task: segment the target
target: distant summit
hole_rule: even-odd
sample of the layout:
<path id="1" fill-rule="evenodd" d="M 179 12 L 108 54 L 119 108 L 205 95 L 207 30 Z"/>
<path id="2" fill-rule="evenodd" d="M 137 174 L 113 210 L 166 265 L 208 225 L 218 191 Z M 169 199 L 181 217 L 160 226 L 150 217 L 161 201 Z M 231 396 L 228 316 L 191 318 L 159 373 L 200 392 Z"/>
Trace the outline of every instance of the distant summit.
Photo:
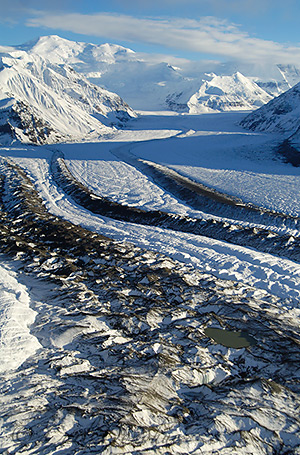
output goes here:
<path id="1" fill-rule="evenodd" d="M 74 69 L 81 69 L 82 72 L 86 72 L 95 62 L 99 62 L 112 64 L 124 59 L 130 60 L 130 56 L 134 58 L 135 52 L 132 50 L 118 45 L 105 43 L 101 45 L 96 45 L 91 43 L 77 42 L 68 40 L 55 35 L 50 35 L 48 36 L 43 36 L 33 41 L 31 41 L 20 46 L 18 48 L 26 51 L 31 54 L 35 54 L 48 59 L 53 63 L 74 65 Z"/>
<path id="2" fill-rule="evenodd" d="M 244 76 L 241 73 L 237 72 L 231 76 L 218 76 L 214 74 L 210 74 L 210 80 L 203 81 L 199 91 L 194 94 L 187 103 L 190 113 L 197 114 L 197 113 L 218 111 L 221 112 L 227 111 L 250 110 L 256 109 L 272 99 L 270 95 L 250 79 Z"/>

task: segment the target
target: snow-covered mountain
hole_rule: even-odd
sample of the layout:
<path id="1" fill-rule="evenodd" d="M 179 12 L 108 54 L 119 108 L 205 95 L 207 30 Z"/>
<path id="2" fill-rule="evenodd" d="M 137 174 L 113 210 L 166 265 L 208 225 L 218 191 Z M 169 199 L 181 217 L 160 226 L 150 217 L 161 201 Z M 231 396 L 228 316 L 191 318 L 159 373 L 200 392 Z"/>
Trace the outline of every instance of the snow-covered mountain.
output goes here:
<path id="1" fill-rule="evenodd" d="M 217 66 L 214 72 L 220 75 L 230 75 L 239 72 L 248 77 L 273 97 L 285 92 L 297 83 L 300 82 L 300 66 L 299 68 L 294 65 L 272 64 L 274 65 L 266 64 L 261 62 L 253 63 L 236 61 L 234 62 L 225 62 Z"/>
<path id="2" fill-rule="evenodd" d="M 240 65 L 240 71 L 237 63 L 199 62 L 183 62 L 180 67 L 117 45 L 107 44 L 98 45 L 87 43 L 70 41 L 56 36 L 44 36 L 34 41 L 15 47 L 0 48 L 0 129 L 0 137 L 2 143 L 17 139 L 27 142 L 39 143 L 75 140 L 95 140 L 101 135 L 109 133 L 111 128 L 136 115 L 123 99 L 136 109 L 145 110 L 167 110 L 195 114 L 206 112 L 217 112 L 256 109 L 284 91 L 289 89 L 293 83 L 300 81 L 300 70 L 294 66 L 275 65 L 271 68 L 259 68 Z"/>
<path id="3" fill-rule="evenodd" d="M 282 132 L 289 132 L 293 133 L 300 128 L 300 82 L 292 88 L 271 101 L 254 112 L 245 117 L 240 124 L 245 128 L 255 131 Z"/>
<path id="4" fill-rule="evenodd" d="M 87 43 L 70 41 L 56 36 L 44 36 L 35 41 L 19 46 L 19 49 L 25 50 L 31 55 L 46 56 L 52 62 L 58 64 L 67 64 L 80 73 L 84 74 L 89 81 L 97 85 L 119 94 L 125 100 L 136 109 L 166 109 L 165 98 L 171 93 L 184 91 L 186 84 L 190 90 L 187 99 L 194 93 L 190 88 L 190 82 L 174 67 L 165 62 L 156 63 L 146 59 L 133 51 L 117 45 L 109 44 L 98 45 Z"/>
<path id="5" fill-rule="evenodd" d="M 288 65 L 278 64 L 277 67 L 281 74 L 284 80 L 290 88 L 299 83 L 300 79 L 300 68 L 299 68 L 294 65 Z"/>
<path id="6" fill-rule="evenodd" d="M 21 50 L 16 50 L 0 54 L 0 141 L 5 144 L 17 139 L 23 142 L 38 143 L 51 143 L 61 141 L 92 140 L 102 135 L 111 132 L 113 126 L 121 123 L 136 115 L 134 111 L 117 95 L 101 88 L 89 82 L 84 76 L 77 73 L 70 67 L 64 64 L 55 64 L 42 56 Z"/>
<path id="7" fill-rule="evenodd" d="M 78 72 L 82 73 L 93 83 L 117 93 L 136 109 L 145 110 L 170 110 L 193 113 L 253 109 L 269 101 L 273 95 L 269 85 L 267 90 L 258 87 L 256 83 L 245 77 L 232 65 L 223 65 L 214 63 L 187 65 L 183 64 L 180 68 L 163 61 L 158 62 L 123 47 L 110 44 L 97 45 L 79 42 L 74 42 L 55 36 L 45 36 L 18 48 L 28 51 L 30 55 L 46 56 L 52 63 L 69 65 Z M 275 84 L 275 94 L 282 90 Z M 290 88 L 286 84 L 284 89 Z"/>
<path id="8" fill-rule="evenodd" d="M 266 103 L 272 99 L 272 96 L 267 93 L 254 82 L 238 72 L 230 76 L 218 76 L 211 73 L 211 79 L 203 82 L 198 92 L 193 95 L 189 100 L 187 104 L 189 108 L 190 113 L 196 114 L 204 112 L 223 111 L 252 110 Z"/>

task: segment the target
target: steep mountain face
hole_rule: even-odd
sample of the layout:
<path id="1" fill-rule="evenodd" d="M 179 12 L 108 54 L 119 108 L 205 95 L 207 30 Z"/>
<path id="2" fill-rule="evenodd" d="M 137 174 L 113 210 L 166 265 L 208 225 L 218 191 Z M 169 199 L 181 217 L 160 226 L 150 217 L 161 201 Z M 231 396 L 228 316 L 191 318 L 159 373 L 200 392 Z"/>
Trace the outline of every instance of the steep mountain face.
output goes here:
<path id="1" fill-rule="evenodd" d="M 198 92 L 193 95 L 189 100 L 187 104 L 189 108 L 189 112 L 194 114 L 217 111 L 221 112 L 226 111 L 249 110 L 256 109 L 272 99 L 272 97 L 262 89 L 254 82 L 238 72 L 230 76 L 218 76 L 214 74 L 210 75 L 211 79 L 203 82 Z"/>
<path id="2" fill-rule="evenodd" d="M 294 65 L 286 65 L 278 64 L 277 66 L 284 80 L 290 88 L 300 82 L 300 68 L 298 68 Z"/>
<path id="3" fill-rule="evenodd" d="M 99 45 L 72 42 L 56 36 L 48 36 L 23 46 L 30 54 L 45 56 L 57 64 L 67 64 L 71 66 L 77 71 L 84 74 L 90 81 L 98 85 L 103 86 L 117 93 L 129 102 L 135 109 L 146 110 L 170 110 L 189 113 L 214 112 L 257 108 L 271 99 L 270 95 L 262 88 L 236 71 L 232 75 L 230 66 L 218 69 L 224 71 L 227 75 L 218 77 L 214 74 L 207 74 L 207 69 L 198 65 L 178 68 L 165 62 L 154 62 L 149 59 L 123 47 L 109 44 Z M 238 92 L 235 96 L 234 90 Z"/>
<path id="4" fill-rule="evenodd" d="M 4 98 L 0 100 L 0 143 L 3 145 L 8 145 L 15 140 L 25 143 L 39 144 L 59 142 L 63 137 L 51 127 L 49 123 L 45 122 L 31 106 L 21 101 L 17 101 L 14 99 Z"/>
<path id="5" fill-rule="evenodd" d="M 273 97 L 278 96 L 288 90 L 294 85 L 300 81 L 300 66 L 298 69 L 295 65 L 265 64 L 261 62 L 254 63 L 240 62 L 236 61 L 234 62 L 228 62 L 220 64 L 214 72 L 221 75 L 230 75 L 239 72 L 241 73 L 254 82 L 265 91 Z"/>
<path id="6" fill-rule="evenodd" d="M 77 74 L 72 68 L 63 64 L 58 65 L 49 61 L 41 56 L 29 54 L 22 49 L 0 54 L 0 142 L 8 143 L 15 139 L 31 143 L 51 143 L 61 141 L 94 140 L 100 136 L 111 132 L 114 125 L 119 125 L 137 114 L 117 95 L 92 84 L 82 75 Z"/>
<path id="7" fill-rule="evenodd" d="M 20 46 L 20 49 L 26 49 L 31 55 L 46 56 L 52 63 L 69 65 L 77 71 L 84 74 L 89 81 L 97 85 L 117 93 L 136 109 L 150 110 L 167 108 L 165 101 L 169 93 L 181 93 L 187 84 L 190 88 L 190 82 L 182 75 L 178 69 L 164 62 L 155 63 L 139 56 L 135 51 L 120 46 L 109 44 L 98 45 L 87 43 L 74 42 L 55 36 L 40 37 L 37 41 Z M 192 94 L 194 89 L 190 89 L 186 102 Z"/>
<path id="8" fill-rule="evenodd" d="M 196 114 L 207 112 L 218 112 L 256 109 L 288 89 L 296 82 L 300 81 L 300 69 L 291 65 L 275 65 L 271 68 L 252 66 L 235 62 L 228 63 L 208 62 L 183 62 L 180 67 L 142 55 L 118 45 L 106 44 L 99 45 L 71 41 L 55 36 L 44 36 L 32 42 L 13 48 L 2 48 L 0 78 L 0 86 L 4 99 L 9 98 L 29 105 L 35 116 L 51 129 L 63 140 L 90 140 L 106 133 L 104 128 L 122 124 L 135 114 L 123 100 L 124 99 L 137 110 L 172 110 L 176 112 Z"/>
<path id="9" fill-rule="evenodd" d="M 293 133 L 300 128 L 300 82 L 292 88 L 278 97 L 273 99 L 267 104 L 244 118 L 240 125 L 245 128 L 254 131 L 283 132 L 289 132 Z"/>
<path id="10" fill-rule="evenodd" d="M 168 64 L 151 64 L 140 59 L 137 54 L 133 51 L 120 46 L 108 44 L 98 45 L 87 43 L 75 42 L 64 39 L 57 36 L 45 36 L 37 40 L 18 47 L 25 50 L 31 55 L 36 56 L 47 57 L 51 62 L 60 65 L 65 64 L 70 66 L 79 73 L 84 74 L 87 79 L 92 83 L 117 93 L 125 99 L 136 108 L 152 108 L 156 88 L 160 88 L 159 82 L 166 79 L 170 83 L 170 77 L 165 73 L 169 73 L 173 76 L 171 68 L 168 72 Z"/>
<path id="11" fill-rule="evenodd" d="M 278 64 L 274 66 L 272 72 L 273 72 L 272 76 L 259 78 L 257 76 L 253 79 L 261 88 L 274 97 L 280 95 L 288 90 L 298 83 L 300 82 L 300 68 L 298 68 L 294 65 L 286 65 Z"/>

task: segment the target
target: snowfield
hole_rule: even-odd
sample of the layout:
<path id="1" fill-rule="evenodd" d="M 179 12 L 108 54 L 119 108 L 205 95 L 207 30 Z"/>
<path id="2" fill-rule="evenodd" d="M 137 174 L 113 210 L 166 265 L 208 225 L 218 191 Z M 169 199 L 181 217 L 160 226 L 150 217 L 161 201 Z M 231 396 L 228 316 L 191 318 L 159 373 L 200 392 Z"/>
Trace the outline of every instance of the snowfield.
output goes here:
<path id="1" fill-rule="evenodd" d="M 1 201 L 0 334 L 1 409 L 0 446 L 4 453 L 84 455 L 88 453 L 119 454 L 276 454 L 300 453 L 299 409 L 300 403 L 299 338 L 300 294 L 300 169 L 283 162 L 275 150 L 281 136 L 264 133 L 250 133 L 237 126 L 246 113 L 187 115 L 142 111 L 123 131 L 115 131 L 98 142 L 57 144 L 37 147 L 18 145 L 0 148 L 0 172 L 3 177 Z M 162 217 L 167 214 L 184 224 L 185 220 L 199 220 L 212 227 L 207 236 L 171 228 L 153 220 L 156 213 Z M 119 218 L 104 216 L 78 202 L 76 192 L 91 195 L 91 199 L 111 202 L 121 214 Z M 237 348 L 206 335 L 206 327 L 218 328 L 230 334 L 250 336 L 251 344 Z M 57 157 L 65 164 L 77 185 L 72 196 L 60 182 L 55 165 Z M 139 214 L 151 216 L 148 225 L 122 219 L 123 206 L 140 209 Z M 186 178 L 186 188 L 171 186 L 170 181 L 177 174 Z M 191 181 L 201 189 L 199 199 L 189 199 L 193 186 L 188 187 Z M 257 246 L 275 240 L 271 249 L 248 247 L 257 238 Z M 224 231 L 232 233 L 232 242 L 221 240 Z M 233 235 L 245 231 L 244 243 Z"/>

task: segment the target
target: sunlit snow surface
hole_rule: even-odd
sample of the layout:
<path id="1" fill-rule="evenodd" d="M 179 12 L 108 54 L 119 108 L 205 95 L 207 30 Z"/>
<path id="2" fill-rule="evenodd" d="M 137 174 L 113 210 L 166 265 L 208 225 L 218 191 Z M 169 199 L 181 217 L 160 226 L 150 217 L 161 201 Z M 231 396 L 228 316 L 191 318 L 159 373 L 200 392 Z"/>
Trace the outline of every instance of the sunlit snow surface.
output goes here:
<path id="1" fill-rule="evenodd" d="M 276 255 L 276 251 L 269 254 L 214 239 L 152 226 L 144 226 L 95 215 L 77 204 L 57 186 L 51 172 L 51 160 L 54 149 L 20 147 L 0 149 L 1 154 L 21 166 L 32 180 L 47 210 L 53 214 L 120 242 L 163 254 L 179 262 L 177 266 L 163 258 L 161 266 L 156 256 L 141 256 L 141 264 L 176 270 L 177 278 L 184 277 L 186 288 L 179 286 L 177 295 L 167 277 L 162 286 L 170 287 L 170 299 L 175 307 L 154 307 L 144 309 L 143 297 L 148 285 L 149 298 L 154 299 L 150 274 L 141 279 L 140 263 L 119 266 L 111 282 L 94 295 L 83 281 L 79 281 L 81 308 L 74 306 L 72 284 L 77 271 L 64 280 L 65 295 L 50 281 L 45 286 L 42 280 L 59 262 L 59 250 L 43 264 L 38 258 L 22 272 L 20 256 L 14 266 L 7 259 L 1 268 L 1 348 L 3 353 L 1 372 L 7 384 L 1 403 L 4 412 L 1 447 L 11 453 L 45 454 L 60 453 L 70 454 L 169 453 L 272 454 L 272 445 L 284 453 L 284 447 L 300 454 L 299 426 L 296 418 L 299 401 L 295 384 L 291 390 L 273 382 L 279 358 L 271 365 L 262 346 L 268 342 L 269 329 L 279 334 L 291 330 L 296 338 L 300 308 L 300 263 Z M 300 218 L 300 170 L 282 162 L 274 153 L 277 136 L 246 133 L 236 125 L 243 115 L 235 114 L 194 116 L 145 113 L 112 139 L 97 143 L 56 145 L 55 149 L 63 153 L 68 167 L 74 176 L 94 193 L 125 205 L 206 219 L 221 217 L 192 208 L 157 184 L 143 166 L 144 161 L 165 165 L 209 187 L 260 207 Z M 249 311 L 237 313 L 236 330 L 245 326 L 255 332 L 253 311 L 259 314 L 258 346 L 241 350 L 229 349 L 205 339 L 203 326 L 221 326 L 226 321 L 234 321 L 234 308 L 223 318 L 222 312 L 233 305 L 239 312 L 239 299 L 250 299 Z M 284 222 L 266 227 L 280 235 L 299 236 L 299 225 Z M 118 287 L 124 276 L 133 276 L 136 267 L 140 287 Z M 206 274 L 207 294 L 192 294 L 202 272 Z M 95 272 L 88 257 L 81 257 L 83 270 L 86 263 L 87 280 L 92 280 Z M 241 391 L 232 378 L 242 378 L 242 374 L 250 378 Z M 19 396 L 21 406 L 29 406 L 28 414 L 15 407 Z M 102 443 L 97 446 L 94 425 L 98 428 Z M 240 222 L 226 217 L 227 222 L 247 226 L 247 220 Z M 296 381 L 299 367 L 295 365 L 291 379 Z M 107 262 L 113 271 L 114 258 L 107 255 Z M 226 383 L 232 379 L 232 392 L 227 392 Z M 161 289 L 157 287 L 157 300 L 161 299 Z M 216 298 L 208 295 L 216 287 Z M 143 360 L 136 368 L 136 363 L 135 356 Z M 4 160 L 1 165 L 1 173 L 6 172 Z M 110 277 L 99 276 L 98 283 Z M 136 249 L 132 249 L 137 258 L 141 253 Z M 124 257 L 132 257 L 124 248 Z M 264 317 L 273 322 L 261 323 Z M 10 335 L 12 328 L 16 334 L 15 338 Z M 116 292 L 113 300 L 109 292 Z M 263 377 L 255 379 L 255 372 Z"/>
<path id="2" fill-rule="evenodd" d="M 30 307 L 30 300 L 27 288 L 18 282 L 16 273 L 10 267 L 9 262 L 2 257 L 0 269 L 0 356 L 1 360 L 0 367 L 0 373 L 4 373 L 9 370 L 18 368 L 30 355 L 34 354 L 37 349 L 42 348 L 37 339 L 31 334 L 29 328 L 34 321 L 36 313 Z"/>

